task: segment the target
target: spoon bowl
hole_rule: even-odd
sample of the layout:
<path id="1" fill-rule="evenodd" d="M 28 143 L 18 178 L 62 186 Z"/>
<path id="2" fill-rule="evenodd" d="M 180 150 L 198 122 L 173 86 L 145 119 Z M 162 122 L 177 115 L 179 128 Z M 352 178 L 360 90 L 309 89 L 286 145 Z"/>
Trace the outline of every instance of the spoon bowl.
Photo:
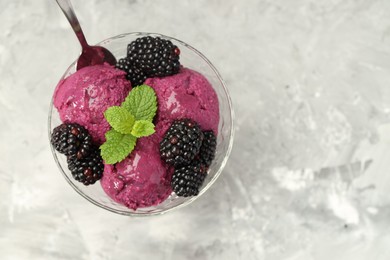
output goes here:
<path id="1" fill-rule="evenodd" d="M 84 67 L 102 64 L 105 63 L 112 65 L 116 64 L 116 59 L 110 51 L 103 47 L 97 46 L 88 46 L 87 48 L 83 48 L 82 52 L 77 61 L 77 64 L 76 69 L 79 70 Z"/>

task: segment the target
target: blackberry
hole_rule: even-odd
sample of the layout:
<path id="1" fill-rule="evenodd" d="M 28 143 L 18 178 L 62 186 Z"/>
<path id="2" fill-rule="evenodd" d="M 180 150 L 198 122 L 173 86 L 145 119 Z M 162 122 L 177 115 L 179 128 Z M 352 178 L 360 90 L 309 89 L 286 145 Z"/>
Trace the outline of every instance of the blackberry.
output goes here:
<path id="1" fill-rule="evenodd" d="M 84 127 L 78 124 L 74 123 L 66 123 L 58 126 L 53 130 L 51 137 L 51 142 L 55 149 L 59 152 L 64 154 L 68 156 L 72 155 L 76 155 L 79 159 L 83 157 L 87 156 L 90 151 L 92 144 L 92 137 Z"/>
<path id="2" fill-rule="evenodd" d="M 199 158 L 202 164 L 203 164 L 207 167 L 210 166 L 215 156 L 216 147 L 217 141 L 216 142 L 216 137 L 212 131 L 204 131 L 203 133 L 204 137 L 200 150 L 199 154 Z"/>
<path id="3" fill-rule="evenodd" d="M 180 68 L 179 56 L 180 52 L 179 48 L 170 41 L 156 37 L 146 36 L 137 39 L 129 44 L 127 48 L 127 58 L 131 64 L 132 64 L 137 68 L 143 71 L 147 77 L 162 77 L 172 75 L 178 73 Z"/>
<path id="4" fill-rule="evenodd" d="M 175 120 L 171 125 L 160 144 L 160 155 L 163 161 L 164 161 L 168 164 L 175 166 L 187 165 L 191 163 L 195 157 L 199 153 L 203 138 L 203 134 L 198 124 L 194 121 L 190 119 L 183 119 L 179 120 Z"/>
<path id="5" fill-rule="evenodd" d="M 134 87 L 135 87 L 143 84 L 147 77 L 146 76 L 143 72 L 143 71 L 138 68 L 137 68 L 126 58 L 122 58 L 117 62 L 115 66 L 117 68 L 126 72 L 126 77 L 131 83 L 133 88 Z"/>
<path id="6" fill-rule="evenodd" d="M 206 172 L 204 166 L 197 162 L 195 162 L 189 165 L 180 167 L 175 169 L 172 177 L 171 186 L 174 192 L 179 196 L 185 197 L 194 196 L 198 195 L 199 189 L 202 185 L 206 176 Z"/>
<path id="7" fill-rule="evenodd" d="M 84 184 L 84 185 L 88 185 L 93 184 L 101 178 L 103 174 L 104 168 L 103 160 L 97 147 L 92 147 L 90 154 L 88 156 L 81 159 L 78 159 L 76 155 L 70 156 L 67 157 L 68 167 L 71 172 L 74 179 Z"/>

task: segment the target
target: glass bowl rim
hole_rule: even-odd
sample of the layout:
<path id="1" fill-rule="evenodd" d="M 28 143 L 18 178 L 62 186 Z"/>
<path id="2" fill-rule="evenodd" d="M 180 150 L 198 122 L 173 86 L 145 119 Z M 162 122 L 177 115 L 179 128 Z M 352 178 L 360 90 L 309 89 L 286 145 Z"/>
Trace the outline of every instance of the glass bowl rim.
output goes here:
<path id="1" fill-rule="evenodd" d="M 225 167 L 232 150 L 235 131 L 234 126 L 234 111 L 230 95 L 224 81 L 215 67 L 202 53 L 193 47 L 182 41 L 172 37 L 157 33 L 143 32 L 132 32 L 130 33 L 125 33 L 110 37 L 99 42 L 95 45 L 103 46 L 107 42 L 129 36 L 154 36 L 174 40 L 192 51 L 205 61 L 215 74 L 220 82 L 226 95 L 229 108 L 231 121 L 230 126 L 230 131 L 228 148 L 219 168 L 213 177 L 203 188 L 198 195 L 191 198 L 182 203 L 161 211 L 157 212 L 139 213 L 115 209 L 98 202 L 80 190 L 68 176 L 61 165 L 57 156 L 57 153 L 50 141 L 51 137 L 51 123 L 53 110 L 54 92 L 51 98 L 49 110 L 48 123 L 48 130 L 49 144 L 55 161 L 62 174 L 70 186 L 80 195 L 85 199 L 95 205 L 111 212 L 126 216 L 137 217 L 143 217 L 159 215 L 184 207 L 192 203 L 207 191 L 218 178 Z M 66 70 L 61 79 L 66 78 L 68 71 L 76 65 L 77 60 L 75 60 Z"/>

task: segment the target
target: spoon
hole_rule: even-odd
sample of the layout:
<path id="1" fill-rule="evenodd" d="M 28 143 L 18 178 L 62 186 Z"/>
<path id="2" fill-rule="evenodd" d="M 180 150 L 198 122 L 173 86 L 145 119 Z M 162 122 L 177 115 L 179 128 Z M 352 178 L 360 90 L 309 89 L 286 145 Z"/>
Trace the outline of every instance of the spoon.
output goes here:
<path id="1" fill-rule="evenodd" d="M 84 35 L 78 20 L 71 4 L 70 0 L 55 0 L 63 12 L 69 22 L 77 37 L 80 43 L 82 48 L 82 52 L 77 61 L 76 69 L 79 70 L 84 67 L 88 66 L 97 65 L 105 63 L 112 65 L 116 65 L 116 60 L 112 53 L 105 48 L 98 46 L 90 46 L 87 42 Z"/>

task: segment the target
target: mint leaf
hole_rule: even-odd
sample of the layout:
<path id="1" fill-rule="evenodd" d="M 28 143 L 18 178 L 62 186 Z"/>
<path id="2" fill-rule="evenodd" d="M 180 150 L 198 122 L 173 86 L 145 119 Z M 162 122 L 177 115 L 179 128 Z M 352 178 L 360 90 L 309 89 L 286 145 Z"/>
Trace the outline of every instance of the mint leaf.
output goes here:
<path id="1" fill-rule="evenodd" d="M 149 86 L 145 85 L 141 85 L 132 89 L 121 106 L 125 108 L 135 117 L 136 120 L 145 120 L 152 121 L 156 113 L 157 109 L 157 100 L 156 95 L 153 89 Z"/>
<path id="2" fill-rule="evenodd" d="M 122 107 L 116 106 L 111 106 L 113 107 L 109 107 L 105 112 L 104 115 L 110 125 L 118 132 L 124 134 L 130 134 L 132 130 L 135 120 L 134 116 L 126 109 Z"/>
<path id="3" fill-rule="evenodd" d="M 135 146 L 137 138 L 131 135 L 127 134 L 122 134 L 112 129 L 105 133 L 106 141 L 101 147 L 100 145 L 101 155 L 106 164 L 114 164 L 121 161 L 127 157 L 127 155 L 131 153 Z"/>
<path id="4" fill-rule="evenodd" d="M 106 132 L 106 142 L 100 146 L 101 151 L 101 155 L 106 164 L 114 164 L 123 160 L 132 152 L 139 137 L 148 136 L 155 132 L 153 123 L 152 122 L 157 110 L 157 99 L 154 89 L 144 84 L 133 89 L 126 98 L 120 107 L 114 106 L 107 109 L 104 114 L 112 129 Z"/>
<path id="5" fill-rule="evenodd" d="M 135 123 L 131 133 L 132 135 L 139 138 L 140 137 L 148 136 L 154 133 L 155 132 L 154 127 L 155 127 L 153 123 L 149 121 L 145 120 L 139 120 L 135 122 Z"/>

